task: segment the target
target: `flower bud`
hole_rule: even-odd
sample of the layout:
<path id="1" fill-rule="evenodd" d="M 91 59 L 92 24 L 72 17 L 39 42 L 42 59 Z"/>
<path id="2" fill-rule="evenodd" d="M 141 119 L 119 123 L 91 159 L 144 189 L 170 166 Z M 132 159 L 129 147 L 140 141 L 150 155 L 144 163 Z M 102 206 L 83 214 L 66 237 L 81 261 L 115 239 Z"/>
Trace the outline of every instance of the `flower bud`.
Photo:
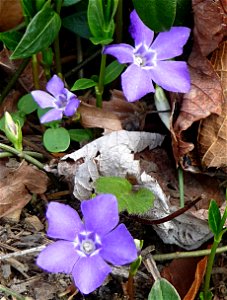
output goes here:
<path id="1" fill-rule="evenodd" d="M 18 121 L 14 122 L 14 121 L 11 115 L 6 111 L 5 114 L 5 133 L 8 139 L 14 146 L 14 148 L 20 151 L 22 150 L 22 132 L 21 127 Z"/>

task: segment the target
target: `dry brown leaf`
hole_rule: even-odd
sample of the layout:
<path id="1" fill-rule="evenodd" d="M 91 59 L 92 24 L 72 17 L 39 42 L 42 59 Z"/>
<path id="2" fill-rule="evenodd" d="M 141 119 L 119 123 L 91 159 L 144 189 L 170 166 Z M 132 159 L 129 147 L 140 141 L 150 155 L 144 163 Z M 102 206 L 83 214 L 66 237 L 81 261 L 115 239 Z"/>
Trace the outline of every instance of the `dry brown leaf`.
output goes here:
<path id="1" fill-rule="evenodd" d="M 195 274 L 195 278 L 189 290 L 185 296 L 183 300 L 194 300 L 199 290 L 203 280 L 205 274 L 208 257 L 206 256 L 202 259 L 201 259 L 197 265 Z"/>
<path id="2" fill-rule="evenodd" d="M 199 259 L 197 258 L 182 258 L 180 259 L 174 259 L 168 266 L 164 267 L 161 273 L 162 277 L 166 278 L 176 289 L 181 297 L 182 298 L 185 296 L 193 282 L 195 276 L 195 272 L 197 264 Z M 189 300 L 193 300 L 193 297 L 192 299 Z"/>
<path id="3" fill-rule="evenodd" d="M 226 0 L 192 0 L 192 6 L 194 14 L 194 38 L 198 44 L 203 55 L 206 56 L 216 49 L 223 40 L 225 36 L 227 36 L 227 2 Z"/>
<path id="4" fill-rule="evenodd" d="M 6 31 L 10 29 L 11 29 L 23 21 L 23 17 L 20 0 L 0 0 L 0 31 Z"/>
<path id="5" fill-rule="evenodd" d="M 48 178 L 46 174 L 42 171 L 35 169 L 34 167 L 23 162 L 17 169 L 12 169 L 6 177 L 1 180 L 0 185 L 0 218 L 3 217 L 8 216 L 14 212 L 22 209 L 31 199 L 33 193 L 40 194 L 46 192 L 48 182 Z M 20 217 L 18 211 L 16 214 L 16 218 Z"/>
<path id="6" fill-rule="evenodd" d="M 81 118 L 81 123 L 84 128 L 101 128 L 105 129 L 109 131 L 121 130 L 122 126 L 120 120 L 117 116 L 110 112 L 106 112 L 101 109 L 96 107 L 92 105 L 87 104 L 83 102 L 82 101 L 78 109 L 78 113 L 80 114 Z"/>
<path id="7" fill-rule="evenodd" d="M 199 154 L 201 158 L 201 162 L 204 167 L 214 167 L 218 168 L 227 167 L 227 42 L 224 42 L 213 54 L 211 60 L 213 64 L 215 69 L 220 76 L 224 94 L 224 102 L 222 108 L 222 112 L 220 116 L 215 115 L 213 114 L 204 120 L 200 124 L 200 128 L 198 136 L 198 144 Z"/>

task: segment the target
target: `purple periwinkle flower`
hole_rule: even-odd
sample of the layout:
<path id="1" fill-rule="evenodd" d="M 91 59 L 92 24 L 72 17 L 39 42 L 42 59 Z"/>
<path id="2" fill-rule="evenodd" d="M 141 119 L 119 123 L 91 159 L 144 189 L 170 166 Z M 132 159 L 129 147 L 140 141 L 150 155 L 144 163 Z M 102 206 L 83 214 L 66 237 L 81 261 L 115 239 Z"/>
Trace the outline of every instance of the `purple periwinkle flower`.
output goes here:
<path id="1" fill-rule="evenodd" d="M 169 91 L 187 93 L 190 88 L 190 77 L 186 62 L 181 61 L 176 61 L 168 60 L 180 55 L 183 51 L 183 47 L 187 41 L 190 34 L 190 29 L 186 27 L 172 27 L 168 32 L 160 32 L 152 44 L 154 32 L 142 23 L 135 10 L 130 14 L 131 25 L 129 29 L 131 35 L 135 43 L 135 47 L 124 43 L 111 45 L 105 47 L 103 53 L 113 55 L 121 63 L 129 63 L 128 67 L 121 77 L 122 89 L 128 101 L 131 102 L 138 100 L 145 95 L 155 91 L 152 82 L 153 81 L 164 89 Z"/>
<path id="2" fill-rule="evenodd" d="M 87 294 L 93 291 L 102 284 L 106 277 L 111 272 L 111 268 L 109 264 L 121 266 L 133 262 L 137 257 L 137 250 L 133 239 L 123 223 L 117 226 L 119 220 L 118 207 L 116 197 L 110 194 L 101 194 L 90 200 L 82 202 L 81 207 L 84 222 L 82 222 L 77 212 L 69 206 L 55 202 L 51 202 L 48 206 L 46 215 L 48 220 L 48 228 L 47 235 L 52 238 L 59 239 L 59 240 L 47 246 L 39 255 L 37 259 L 37 265 L 47 271 L 56 273 L 61 272 L 73 275 L 75 284 L 82 293 Z"/>
<path id="3" fill-rule="evenodd" d="M 46 88 L 47 92 L 40 90 L 36 90 L 31 92 L 32 96 L 37 103 L 41 108 L 52 108 L 40 118 L 41 123 L 45 123 L 57 120 L 62 120 L 63 114 L 68 117 L 72 116 L 76 111 L 80 103 L 80 102 L 76 95 L 72 93 L 64 87 L 64 82 L 55 74 L 47 83 Z"/>

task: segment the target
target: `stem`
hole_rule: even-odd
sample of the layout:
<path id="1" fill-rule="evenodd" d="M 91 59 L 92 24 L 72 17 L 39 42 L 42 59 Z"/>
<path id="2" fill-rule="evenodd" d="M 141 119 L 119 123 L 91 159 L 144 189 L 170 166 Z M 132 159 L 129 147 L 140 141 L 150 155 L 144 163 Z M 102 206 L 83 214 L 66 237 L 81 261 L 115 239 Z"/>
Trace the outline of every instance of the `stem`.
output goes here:
<path id="1" fill-rule="evenodd" d="M 178 252 L 166 254 L 157 254 L 153 255 L 154 260 L 158 261 L 162 261 L 174 259 L 191 257 L 195 257 L 206 256 L 210 255 L 211 251 L 211 249 L 206 249 L 204 250 L 200 250 L 184 252 Z M 224 247 L 217 248 L 216 251 L 217 255 L 219 253 L 227 252 L 227 246 L 222 246 Z"/>
<path id="2" fill-rule="evenodd" d="M 10 290 L 12 289 L 7 288 L 0 284 L 0 291 L 6 292 L 5 293 L 10 295 L 14 297 L 18 300 L 25 300 L 25 297 L 22 296 L 14 291 Z"/>
<path id="3" fill-rule="evenodd" d="M 118 1 L 118 6 L 116 14 L 116 28 L 115 32 L 116 36 L 116 42 L 117 44 L 122 42 L 122 36 L 123 20 L 123 1 L 121 0 Z"/>
<path id="4" fill-rule="evenodd" d="M 101 63 L 100 67 L 99 80 L 98 85 L 96 89 L 96 107 L 102 108 L 102 98 L 104 87 L 105 68 L 106 66 L 106 57 L 108 57 L 104 54 L 101 54 Z"/>
<path id="5" fill-rule="evenodd" d="M 56 71 L 57 75 L 61 78 L 63 77 L 62 75 L 61 58 L 60 52 L 59 37 L 59 33 L 58 33 L 54 41 L 54 45 L 55 59 Z M 62 0 L 55 0 L 56 10 L 57 14 L 61 15 L 60 14 L 62 4 Z"/>
<path id="6" fill-rule="evenodd" d="M 14 148 L 4 144 L 0 143 L 0 148 L 7 151 L 8 152 L 12 153 L 17 156 L 24 159 L 41 169 L 44 169 L 44 165 L 37 160 L 31 156 L 27 154 L 22 151 L 19 151 Z"/>
<path id="7" fill-rule="evenodd" d="M 179 189 L 180 203 L 180 207 L 183 208 L 184 206 L 184 182 L 183 171 L 181 167 L 178 167 L 178 179 Z"/>
<path id="8" fill-rule="evenodd" d="M 38 55 L 34 54 L 32 56 L 32 64 L 33 80 L 35 89 L 38 90 L 40 88 L 39 85 L 39 79 L 38 64 L 37 56 Z"/>
<path id="9" fill-rule="evenodd" d="M 127 285 L 127 291 L 129 298 L 129 300 L 134 300 L 134 277 L 133 275 L 129 273 Z"/>
<path id="10" fill-rule="evenodd" d="M 38 158 L 43 159 L 43 155 L 41 153 L 29 151 L 23 151 L 23 153 L 31 156 L 34 157 Z M 13 156 L 13 153 L 7 152 L 0 152 L 0 158 L 9 157 Z"/>
<path id="11" fill-rule="evenodd" d="M 1 103 L 11 90 L 20 76 L 21 74 L 24 70 L 28 64 L 30 60 L 30 58 L 25 58 L 27 59 L 24 59 L 12 77 L 3 91 L 0 97 L 0 103 Z"/>
<path id="12" fill-rule="evenodd" d="M 210 290 L 209 292 L 210 284 L 211 274 L 213 265 L 216 252 L 221 239 L 222 238 L 218 239 L 219 240 L 214 239 L 214 243 L 213 243 L 210 254 L 208 260 L 206 272 L 205 278 L 204 289 L 204 299 L 207 300 L 209 299 Z"/>

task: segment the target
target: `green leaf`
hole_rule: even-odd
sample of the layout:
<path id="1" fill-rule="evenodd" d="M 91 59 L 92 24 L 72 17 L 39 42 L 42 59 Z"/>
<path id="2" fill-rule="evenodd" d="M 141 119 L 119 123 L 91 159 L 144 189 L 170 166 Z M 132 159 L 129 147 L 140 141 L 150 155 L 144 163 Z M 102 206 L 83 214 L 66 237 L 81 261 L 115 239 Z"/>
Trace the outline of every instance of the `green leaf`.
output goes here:
<path id="1" fill-rule="evenodd" d="M 87 16 L 89 27 L 91 32 L 94 37 L 102 37 L 103 35 L 103 30 L 105 25 L 105 21 L 103 11 L 103 5 L 102 0 L 89 0 L 88 8 L 87 12 Z"/>
<path id="2" fill-rule="evenodd" d="M 165 31 L 169 29 L 173 24 L 175 19 L 176 11 L 177 0 L 133 0 L 133 3 L 136 10 L 140 18 L 143 22 L 146 25 L 154 31 L 156 32 Z"/>
<path id="3" fill-rule="evenodd" d="M 12 30 L 13 31 L 9 31 L 0 33 L 0 40 L 4 43 L 7 48 L 13 51 L 17 46 L 21 39 L 23 35 L 21 32 L 16 31 Z"/>
<path id="4" fill-rule="evenodd" d="M 70 6 L 75 4 L 81 1 L 82 0 L 64 0 L 63 3 L 62 7 L 63 6 Z"/>
<path id="5" fill-rule="evenodd" d="M 29 57 L 45 48 L 49 47 L 52 42 L 53 42 L 59 31 L 61 26 L 61 20 L 58 14 L 51 8 L 45 6 L 42 10 L 38 12 L 29 24 L 23 37 L 13 53 L 10 58 L 12 59 L 23 58 Z"/>
<path id="6" fill-rule="evenodd" d="M 118 0 L 108 0 L 106 4 L 103 0 L 89 0 L 87 15 L 89 27 L 92 34 L 92 36 L 90 39 L 92 43 L 96 45 L 99 44 L 106 45 L 112 42 L 112 38 L 114 33 L 115 26 L 114 21 L 114 15 L 115 15 L 118 3 Z"/>
<path id="7" fill-rule="evenodd" d="M 91 37 L 91 33 L 88 25 L 87 18 L 87 12 L 85 11 L 81 11 L 66 17 L 62 19 L 62 23 L 63 27 L 64 27 L 76 34 L 84 38 L 88 38 L 87 39 Z"/>
<path id="8" fill-rule="evenodd" d="M 116 60 L 114 61 L 106 67 L 105 72 L 104 83 L 105 85 L 110 83 L 116 79 L 122 72 L 124 69 L 126 65 L 125 64 L 121 64 Z"/>
<path id="9" fill-rule="evenodd" d="M 148 296 L 148 300 L 181 300 L 181 299 L 178 293 L 172 284 L 165 279 L 163 278 L 156 280 L 152 287 L 150 292 Z"/>
<path id="10" fill-rule="evenodd" d="M 89 129 L 71 129 L 69 130 L 68 130 L 70 137 L 71 140 L 78 142 L 88 141 L 88 140 L 92 139 L 93 135 L 91 130 Z"/>
<path id="11" fill-rule="evenodd" d="M 142 188 L 135 192 L 132 191 L 132 186 L 127 179 L 118 177 L 101 177 L 96 180 L 95 187 L 97 193 L 109 193 L 115 195 L 118 201 L 119 211 L 127 210 L 129 213 L 134 214 L 143 213 L 152 207 L 154 199 L 153 193 L 149 190 L 145 188 Z"/>
<path id="12" fill-rule="evenodd" d="M 82 79 L 78 79 L 73 85 L 71 89 L 71 91 L 81 90 L 89 88 L 95 86 L 97 83 L 91 79 L 83 78 Z"/>
<path id="13" fill-rule="evenodd" d="M 208 220 L 209 226 L 211 230 L 215 236 L 218 236 L 222 229 L 221 227 L 220 229 L 221 220 L 221 216 L 219 208 L 215 200 L 212 199 L 209 206 L 208 215 Z"/>
<path id="14" fill-rule="evenodd" d="M 32 18 L 36 13 L 36 1 L 26 0 L 21 0 L 21 4 L 23 11 L 24 16 L 30 18 Z"/>
<path id="15" fill-rule="evenodd" d="M 68 149 L 68 148 L 70 144 L 70 137 L 68 132 L 65 128 L 61 127 L 59 128 L 48 128 L 45 132 L 43 136 L 43 142 L 46 149 L 50 152 L 62 152 Z"/>
<path id="16" fill-rule="evenodd" d="M 192 22 L 192 12 L 193 14 L 192 5 L 192 1 L 190 0 L 177 0 L 176 17 L 175 16 L 174 26 L 190 26 Z"/>
<path id="17" fill-rule="evenodd" d="M 29 114 L 33 112 L 37 109 L 38 109 L 38 105 L 37 104 L 34 100 L 31 94 L 27 94 L 20 98 L 20 99 L 17 104 L 18 110 L 19 110 L 25 114 Z"/>

